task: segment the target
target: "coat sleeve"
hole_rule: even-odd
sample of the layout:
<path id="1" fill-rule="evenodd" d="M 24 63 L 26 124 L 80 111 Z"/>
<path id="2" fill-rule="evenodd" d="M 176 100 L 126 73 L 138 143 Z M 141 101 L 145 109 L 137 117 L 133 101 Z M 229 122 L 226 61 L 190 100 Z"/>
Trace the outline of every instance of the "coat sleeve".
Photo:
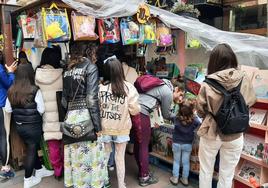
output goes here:
<path id="1" fill-rule="evenodd" d="M 102 131 L 101 130 L 101 125 L 99 103 L 98 95 L 99 89 L 99 81 L 98 70 L 95 64 L 90 64 L 87 69 L 87 75 L 86 79 L 87 85 L 86 93 L 87 91 L 86 99 L 87 103 L 94 127 L 96 132 Z"/>
<path id="2" fill-rule="evenodd" d="M 131 85 L 129 89 L 130 93 L 129 91 L 128 100 L 128 107 L 130 115 L 134 116 L 138 114 L 140 112 L 141 108 L 138 101 L 139 95 L 135 87 Z"/>
<path id="3" fill-rule="evenodd" d="M 202 84 L 201 88 L 200 89 L 199 93 L 197 97 L 197 113 L 199 117 L 204 118 L 208 112 L 208 108 L 207 99 L 206 89 L 205 85 Z"/>
<path id="4" fill-rule="evenodd" d="M 6 72 L 3 67 L 2 65 L 0 68 L 0 81 L 3 86 L 7 89 L 11 86 L 15 78 L 15 77 L 14 73 L 6 73 Z"/>

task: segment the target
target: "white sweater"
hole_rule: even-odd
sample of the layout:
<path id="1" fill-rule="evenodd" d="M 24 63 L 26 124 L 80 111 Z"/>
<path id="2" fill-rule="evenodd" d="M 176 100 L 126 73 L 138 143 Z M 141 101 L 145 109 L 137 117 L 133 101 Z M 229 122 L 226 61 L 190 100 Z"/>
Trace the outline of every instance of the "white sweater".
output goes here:
<path id="1" fill-rule="evenodd" d="M 43 116 L 43 123 L 44 139 L 47 140 L 61 140 L 62 138 L 62 134 L 60 131 L 60 125 L 58 115 L 58 110 L 56 98 L 56 91 L 62 91 L 62 74 L 63 70 L 61 69 L 55 69 L 51 66 L 50 65 L 46 65 L 41 68 L 36 69 L 35 83 L 39 86 L 42 93 L 45 105 L 45 112 Z"/>

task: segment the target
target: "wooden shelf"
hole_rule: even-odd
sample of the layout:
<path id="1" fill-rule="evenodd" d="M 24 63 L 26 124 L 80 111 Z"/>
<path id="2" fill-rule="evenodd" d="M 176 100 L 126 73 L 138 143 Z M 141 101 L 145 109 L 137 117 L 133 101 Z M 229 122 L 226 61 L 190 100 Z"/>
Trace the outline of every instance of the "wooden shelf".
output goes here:
<path id="1" fill-rule="evenodd" d="M 250 127 L 253 128 L 261 130 L 268 131 L 268 126 L 264 125 L 252 124 L 250 124 Z"/>
<path id="2" fill-rule="evenodd" d="M 251 162 L 261 166 L 265 168 L 268 168 L 268 164 L 267 164 L 261 160 L 254 157 L 250 155 L 242 153 L 241 155 L 241 159 L 242 158 L 248 161 L 252 161 Z"/>
<path id="3" fill-rule="evenodd" d="M 164 161 L 170 163 L 168 164 L 173 164 L 173 160 L 167 158 L 154 152 L 150 152 L 150 156 L 151 155 L 160 159 Z"/>
<path id="4" fill-rule="evenodd" d="M 239 176 L 237 175 L 235 175 L 234 178 L 236 180 L 252 188 L 254 188 L 250 183 Z"/>

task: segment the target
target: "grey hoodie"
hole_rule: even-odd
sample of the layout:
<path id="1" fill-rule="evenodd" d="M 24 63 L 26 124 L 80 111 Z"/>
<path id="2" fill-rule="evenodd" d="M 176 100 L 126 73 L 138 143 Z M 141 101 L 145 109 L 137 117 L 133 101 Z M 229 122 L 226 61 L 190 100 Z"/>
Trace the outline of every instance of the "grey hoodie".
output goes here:
<path id="1" fill-rule="evenodd" d="M 146 114 L 144 115 L 149 115 L 150 111 L 149 113 L 148 108 L 151 110 L 152 110 L 157 107 L 157 100 L 153 97 L 156 97 L 161 103 L 160 105 L 162 114 L 165 119 L 169 119 L 171 114 L 171 112 L 170 108 L 172 103 L 173 97 L 173 87 L 169 80 L 164 79 L 162 80 L 166 83 L 165 84 L 154 88 L 150 90 L 144 94 L 140 94 L 139 98 L 139 102 L 141 106 L 141 113 Z M 148 94 L 150 95 L 145 95 Z"/>

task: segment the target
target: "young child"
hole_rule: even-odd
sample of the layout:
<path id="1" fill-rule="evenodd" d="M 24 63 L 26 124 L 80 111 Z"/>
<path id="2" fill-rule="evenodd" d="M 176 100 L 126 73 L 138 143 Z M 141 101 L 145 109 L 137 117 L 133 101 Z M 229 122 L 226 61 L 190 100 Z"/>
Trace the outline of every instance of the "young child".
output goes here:
<path id="1" fill-rule="evenodd" d="M 186 100 L 179 104 L 179 109 L 177 114 L 172 120 L 175 126 L 174 128 L 173 137 L 173 143 L 172 147 L 174 159 L 173 164 L 173 175 L 170 179 L 170 181 L 173 185 L 177 185 L 178 183 L 179 176 L 179 172 L 181 161 L 183 166 L 182 177 L 180 180 L 181 183 L 186 186 L 188 185 L 188 179 L 190 167 L 190 157 L 192 149 L 192 143 L 194 139 L 194 132 L 196 128 L 200 125 L 200 120 L 196 116 L 194 113 L 194 104 L 191 100 Z"/>

